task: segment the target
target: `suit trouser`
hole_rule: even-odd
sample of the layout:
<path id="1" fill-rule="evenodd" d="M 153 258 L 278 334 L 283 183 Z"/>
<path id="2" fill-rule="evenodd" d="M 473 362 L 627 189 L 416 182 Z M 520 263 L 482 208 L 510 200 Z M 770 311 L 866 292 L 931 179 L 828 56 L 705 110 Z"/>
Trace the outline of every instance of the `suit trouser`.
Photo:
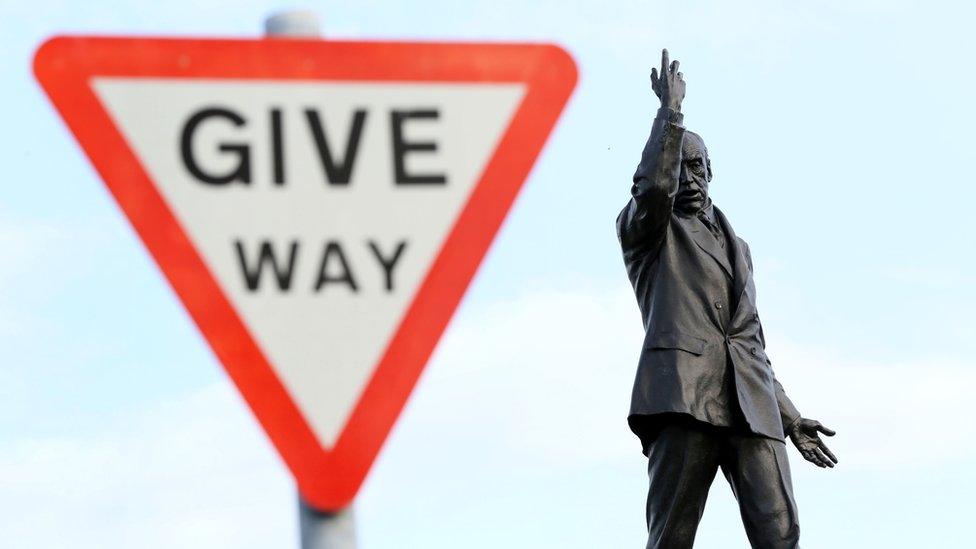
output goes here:
<path id="1" fill-rule="evenodd" d="M 703 513 L 708 491 L 717 471 L 721 468 L 736 497 L 747 535 L 753 548 L 770 549 L 798 548 L 799 527 L 785 443 L 764 437 L 688 421 L 664 423 L 649 448 L 649 490 L 647 502 L 648 549 L 680 549 L 692 547 L 699 522 Z"/>

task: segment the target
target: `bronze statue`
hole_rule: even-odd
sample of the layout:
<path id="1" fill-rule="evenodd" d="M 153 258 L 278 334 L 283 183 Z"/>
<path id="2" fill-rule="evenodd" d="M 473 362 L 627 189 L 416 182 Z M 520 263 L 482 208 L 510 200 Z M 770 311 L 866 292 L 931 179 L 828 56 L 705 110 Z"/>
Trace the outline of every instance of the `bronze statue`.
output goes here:
<path id="1" fill-rule="evenodd" d="M 799 528 L 784 438 L 789 437 L 805 459 L 821 467 L 833 467 L 837 460 L 818 435 L 835 433 L 814 420 L 802 418 L 772 371 L 757 310 L 750 249 L 707 195 L 713 171 L 702 138 L 682 127 L 681 104 L 685 94 L 683 75 L 664 49 L 660 71 L 652 69 L 650 83 L 661 104 L 633 180 L 630 201 L 617 217 L 617 230 L 627 271 L 641 311 L 646 334 L 636 375 L 628 424 L 639 438 L 648 461 L 649 486 L 646 513 L 649 536 L 647 548 L 674 549 L 692 547 L 711 482 L 720 467 L 736 496 L 747 535 L 754 548 L 798 548 Z"/>

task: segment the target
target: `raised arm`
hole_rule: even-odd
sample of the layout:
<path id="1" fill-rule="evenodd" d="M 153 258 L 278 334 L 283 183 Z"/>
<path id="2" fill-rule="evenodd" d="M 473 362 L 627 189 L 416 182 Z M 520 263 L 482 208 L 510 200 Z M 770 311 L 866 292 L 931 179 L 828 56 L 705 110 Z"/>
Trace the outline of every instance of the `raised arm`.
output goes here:
<path id="1" fill-rule="evenodd" d="M 668 51 L 663 50 L 660 75 L 656 69 L 652 69 L 651 76 L 652 89 L 660 100 L 661 105 L 654 120 L 649 137 L 643 151 L 641 161 L 633 178 L 630 201 L 617 218 L 617 232 L 624 249 L 645 252 L 649 249 L 659 248 L 664 237 L 678 189 L 681 159 L 681 148 L 684 131 L 680 109 L 685 93 L 685 85 L 682 74 L 678 70 L 678 61 L 669 64 Z"/>

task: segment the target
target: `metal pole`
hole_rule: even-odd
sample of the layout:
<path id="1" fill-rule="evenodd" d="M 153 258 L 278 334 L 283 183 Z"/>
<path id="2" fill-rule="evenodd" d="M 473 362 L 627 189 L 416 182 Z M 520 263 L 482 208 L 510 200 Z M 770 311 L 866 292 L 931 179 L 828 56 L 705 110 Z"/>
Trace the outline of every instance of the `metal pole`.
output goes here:
<path id="1" fill-rule="evenodd" d="M 299 494 L 298 499 L 301 549 L 356 549 L 354 512 L 351 507 L 335 512 L 324 512 L 311 507 Z M 312 11 L 284 11 L 269 16 L 265 21 L 265 32 L 267 36 L 279 38 L 321 38 L 319 19 Z"/>
<path id="2" fill-rule="evenodd" d="M 314 509 L 305 502 L 299 494 L 299 518 L 301 549 L 355 549 L 356 545 L 354 513 L 351 507 L 346 508 L 337 512 L 324 512 Z"/>

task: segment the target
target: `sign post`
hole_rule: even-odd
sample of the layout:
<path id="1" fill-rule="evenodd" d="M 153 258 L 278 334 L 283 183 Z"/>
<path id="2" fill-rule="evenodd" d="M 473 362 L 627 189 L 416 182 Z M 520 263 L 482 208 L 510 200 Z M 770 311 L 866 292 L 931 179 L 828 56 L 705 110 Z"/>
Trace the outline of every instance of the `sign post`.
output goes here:
<path id="1" fill-rule="evenodd" d="M 354 512 L 351 504 L 341 509 L 333 511 L 318 510 L 309 505 L 299 491 L 298 498 L 300 542 L 302 549 L 355 549 L 356 544 Z M 272 38 L 305 38 L 312 39 L 321 37 L 319 21 L 315 14 L 307 11 L 283 11 L 268 17 L 265 22 L 265 35 Z"/>
<path id="2" fill-rule="evenodd" d="M 65 36 L 48 39 L 34 55 L 36 77 L 296 479 L 300 494 L 303 537 L 310 548 L 347 549 L 353 540 L 349 508 L 571 94 L 576 81 L 576 66 L 565 50 L 545 44 L 338 41 L 307 38 L 225 39 Z M 281 24 L 278 16 L 268 21 L 269 30 Z"/>

